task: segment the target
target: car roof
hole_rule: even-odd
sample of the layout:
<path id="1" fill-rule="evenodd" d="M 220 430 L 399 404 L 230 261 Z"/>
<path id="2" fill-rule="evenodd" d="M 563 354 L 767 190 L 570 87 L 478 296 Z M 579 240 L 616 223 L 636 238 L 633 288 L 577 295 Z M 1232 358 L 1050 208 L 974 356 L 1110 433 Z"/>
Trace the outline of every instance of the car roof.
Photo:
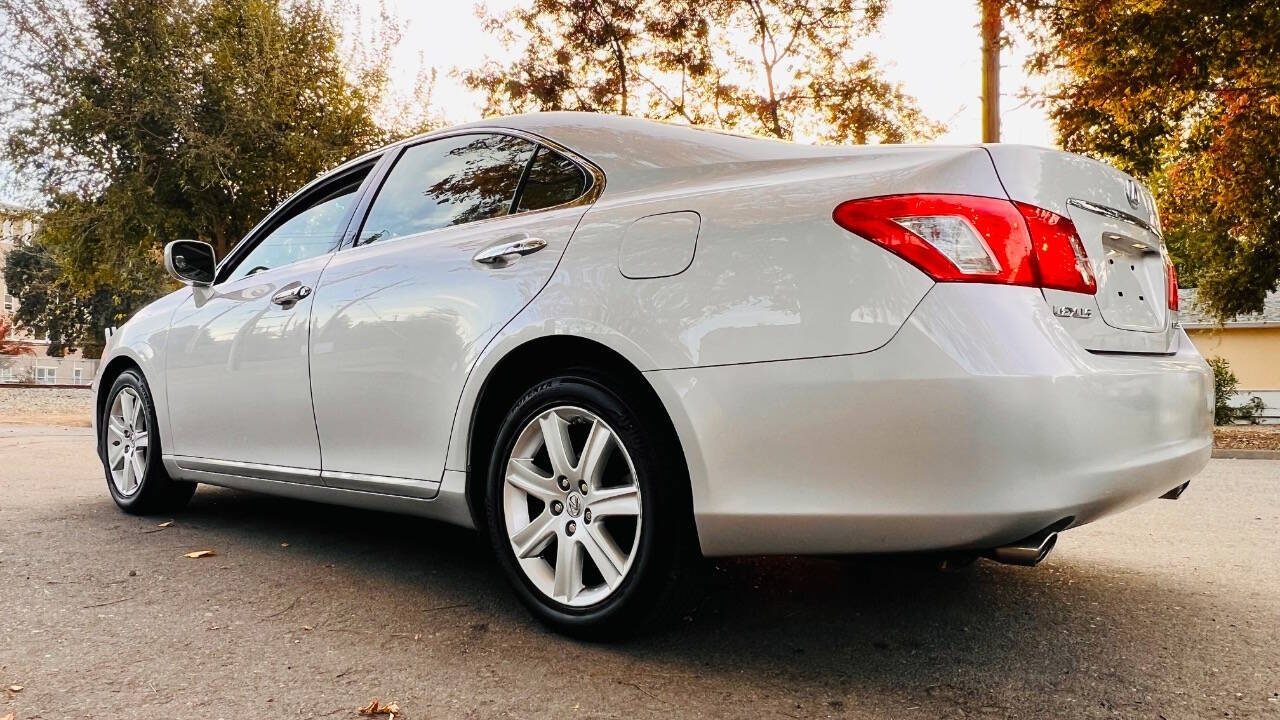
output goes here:
<path id="1" fill-rule="evenodd" d="M 585 112 L 553 111 L 492 118 L 458 126 L 449 130 L 492 128 L 520 130 L 547 138 L 568 148 L 599 165 L 606 171 L 639 171 L 712 164 L 848 154 L 854 148 L 844 147 L 805 145 L 773 139 L 753 137 L 634 117 Z"/>
<path id="2" fill-rule="evenodd" d="M 423 140 L 469 131 L 515 131 L 546 139 L 569 150 L 598 167 L 603 173 L 611 193 L 643 188 L 672 179 L 675 175 L 686 176 L 696 168 L 732 168 L 743 164 L 776 161 L 794 161 L 839 158 L 907 151 L 954 151 L 958 148 L 933 145 L 878 145 L 844 146 L 806 144 L 737 134 L 716 130 L 634 117 L 588 112 L 548 111 L 490 118 L 440 129 L 404 140 L 343 164 L 348 167 L 370 156 Z"/>

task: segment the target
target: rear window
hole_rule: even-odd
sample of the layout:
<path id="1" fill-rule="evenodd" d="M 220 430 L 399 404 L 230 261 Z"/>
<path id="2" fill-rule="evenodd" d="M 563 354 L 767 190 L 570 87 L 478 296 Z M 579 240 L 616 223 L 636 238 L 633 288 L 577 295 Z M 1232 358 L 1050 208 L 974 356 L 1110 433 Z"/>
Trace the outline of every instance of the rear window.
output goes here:
<path id="1" fill-rule="evenodd" d="M 580 196 L 587 188 L 587 179 L 585 173 L 577 164 L 560 154 L 544 146 L 540 146 L 531 165 L 518 203 L 517 212 L 536 210 L 551 207 L 569 202 Z"/>
<path id="2" fill-rule="evenodd" d="M 448 137 L 422 143 L 406 149 L 389 174 L 373 203 L 361 234 L 362 244 L 500 216 L 507 214 L 515 195 L 521 175 L 536 149 L 532 142 L 511 136 L 495 134 L 474 134 Z"/>

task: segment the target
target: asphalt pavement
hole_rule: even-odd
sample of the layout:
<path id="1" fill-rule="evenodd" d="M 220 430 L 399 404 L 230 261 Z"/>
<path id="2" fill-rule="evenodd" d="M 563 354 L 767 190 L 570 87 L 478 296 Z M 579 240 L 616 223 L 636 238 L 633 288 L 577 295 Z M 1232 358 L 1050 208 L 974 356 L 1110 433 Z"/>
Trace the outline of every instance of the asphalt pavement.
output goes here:
<path id="1" fill-rule="evenodd" d="M 938 572 L 904 560 L 768 558 L 719 561 L 698 610 L 667 631 L 618 644 L 589 644 L 562 638 L 541 628 L 519 607 L 477 534 L 423 520 L 202 487 L 187 510 L 168 518 L 137 518 L 120 513 L 109 499 L 87 430 L 0 426 L 0 717 L 34 718 L 351 718 L 373 698 L 398 704 L 406 718 L 999 718 L 1280 718 L 1280 460 L 1214 460 L 1180 501 L 1156 501 L 1063 535 L 1054 554 L 1035 570 L 982 562 L 957 574 Z M 202 549 L 217 554 L 195 560 L 183 556 Z"/>

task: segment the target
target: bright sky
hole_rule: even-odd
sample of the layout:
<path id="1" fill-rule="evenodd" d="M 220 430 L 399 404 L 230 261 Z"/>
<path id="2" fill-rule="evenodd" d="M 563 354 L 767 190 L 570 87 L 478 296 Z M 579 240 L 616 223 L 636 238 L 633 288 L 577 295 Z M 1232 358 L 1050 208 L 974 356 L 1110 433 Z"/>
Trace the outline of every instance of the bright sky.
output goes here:
<path id="1" fill-rule="evenodd" d="M 980 141 L 980 40 L 978 26 L 978 0 L 892 0 L 880 34 L 866 45 L 879 57 L 887 75 L 916 97 L 928 117 L 946 124 L 949 130 L 938 142 L 967 143 Z M 412 91 L 417 73 L 423 67 L 435 67 L 439 73 L 432 104 L 452 123 L 479 118 L 482 98 L 464 88 L 450 70 L 479 66 L 487 56 L 502 58 L 505 53 L 496 37 L 484 31 L 469 0 L 353 0 L 365 18 L 377 17 L 380 1 L 407 26 L 393 57 L 393 93 L 403 97 Z M 1016 37 L 1014 46 L 1002 54 L 1002 141 L 1054 146 L 1053 131 L 1043 111 L 1013 97 L 1024 86 L 1041 87 L 1037 79 L 1027 79 L 1021 67 L 1027 52 L 1027 44 Z M 0 203 L 29 201 L 28 193 L 15 182 L 0 157 Z M 518 0 L 488 0 L 489 9 L 499 11 L 512 7 Z"/>
<path id="2" fill-rule="evenodd" d="M 907 92 L 915 96 L 928 116 L 947 125 L 949 130 L 938 142 L 965 143 L 981 141 L 980 76 L 981 69 L 978 0 L 893 0 L 879 36 L 871 39 L 867 47 L 879 57 L 889 78 L 903 84 Z M 382 0 L 390 11 L 408 25 L 394 59 L 393 90 L 408 93 L 421 64 L 436 67 L 439 73 L 433 101 L 451 123 L 479 118 L 481 99 L 448 75 L 451 68 L 469 68 L 481 64 L 486 56 L 503 57 L 503 50 L 497 38 L 483 31 L 468 0 Z M 1015 37 L 1015 46 L 1002 54 L 1002 141 L 1054 146 L 1052 128 L 1042 109 L 1024 105 L 1014 95 L 1025 86 L 1040 87 L 1028 79 L 1021 68 L 1028 49 L 1026 43 Z M 368 18 L 376 15 L 380 0 L 356 0 Z M 491 11 L 502 11 L 516 4 L 516 0 L 487 0 Z"/>

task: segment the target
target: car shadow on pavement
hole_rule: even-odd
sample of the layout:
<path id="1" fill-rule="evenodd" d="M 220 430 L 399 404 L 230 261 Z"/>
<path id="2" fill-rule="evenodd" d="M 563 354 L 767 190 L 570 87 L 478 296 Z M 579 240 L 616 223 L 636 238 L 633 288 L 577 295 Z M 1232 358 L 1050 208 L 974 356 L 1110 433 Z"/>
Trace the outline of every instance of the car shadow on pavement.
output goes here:
<path id="1" fill-rule="evenodd" d="M 656 698 L 732 679 L 757 687 L 797 693 L 809 702 L 829 702 L 833 712 L 865 693 L 911 705 L 1009 708 L 1010 697 L 1033 703 L 1045 694 L 1068 695 L 1101 678 L 1139 705 L 1154 681 L 1203 683 L 1204 653 L 1227 653 L 1222 643 L 1270 643 L 1265 627 L 1237 627 L 1223 638 L 1213 609 L 1199 595 L 1154 574 L 1052 558 L 1036 569 L 1006 567 L 983 561 L 960 572 L 942 572 L 897 559 L 751 558 L 714 562 L 707 590 L 693 610 L 667 629 L 611 644 L 580 643 L 546 632 L 520 607 L 478 533 L 420 519 L 203 487 L 178 521 L 219 547 L 224 557 L 248 556 L 242 571 L 261 572 L 265 561 L 280 581 L 305 586 L 322 567 L 334 576 L 330 583 L 305 595 L 312 609 L 324 615 L 322 629 L 388 634 L 421 633 L 441 611 L 466 607 L 465 624 L 487 630 L 487 642 L 503 644 L 520 635 L 540 638 L 507 651 L 512 662 L 532 652 L 571 652 L 628 670 L 619 683 Z M 342 589 L 377 588 L 377 601 Z M 1165 622 L 1183 625 L 1177 634 L 1158 631 Z M 284 560 L 276 551 L 288 542 Z"/>

